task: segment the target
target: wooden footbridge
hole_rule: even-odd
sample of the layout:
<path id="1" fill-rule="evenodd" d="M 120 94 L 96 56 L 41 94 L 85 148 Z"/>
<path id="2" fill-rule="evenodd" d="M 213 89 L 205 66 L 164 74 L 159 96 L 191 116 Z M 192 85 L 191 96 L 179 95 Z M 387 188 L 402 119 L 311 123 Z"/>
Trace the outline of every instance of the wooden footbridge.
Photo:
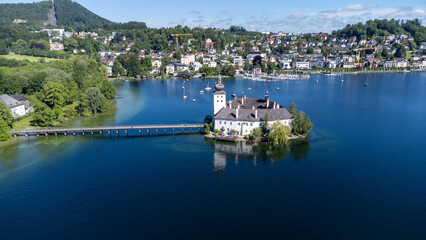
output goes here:
<path id="1" fill-rule="evenodd" d="M 25 136 L 36 135 L 34 136 L 46 135 L 44 136 L 62 134 L 66 136 L 69 134 L 74 136 L 79 135 L 83 136 L 87 134 L 93 135 L 98 134 L 101 136 L 108 134 L 108 136 L 115 135 L 120 136 L 120 132 L 126 136 L 128 136 L 131 132 L 140 136 L 144 134 L 149 135 L 153 133 L 155 134 L 159 134 L 159 129 L 161 134 L 189 133 L 193 133 L 200 132 L 201 134 L 204 124 L 162 124 L 160 125 L 139 125 L 99 127 L 90 127 L 68 128 L 49 128 L 37 129 L 15 130 L 8 132 L 15 137 L 20 136 Z"/>

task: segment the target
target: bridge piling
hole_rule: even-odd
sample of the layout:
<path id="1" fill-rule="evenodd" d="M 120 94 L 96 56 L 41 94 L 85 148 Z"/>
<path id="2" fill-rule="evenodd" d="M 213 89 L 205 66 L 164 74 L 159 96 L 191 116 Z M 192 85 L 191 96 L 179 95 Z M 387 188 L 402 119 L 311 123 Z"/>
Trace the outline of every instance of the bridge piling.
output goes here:
<path id="1" fill-rule="evenodd" d="M 111 130 L 108 130 L 108 135 L 111 136 Z"/>
<path id="2" fill-rule="evenodd" d="M 156 134 L 158 134 L 158 127 L 156 130 Z"/>
<path id="3" fill-rule="evenodd" d="M 118 138 L 119 135 L 119 131 L 120 130 L 116 129 L 116 134 Z"/>
<path id="4" fill-rule="evenodd" d="M 67 132 L 65 130 L 64 132 L 64 136 L 67 136 Z"/>
<path id="5" fill-rule="evenodd" d="M 55 132 L 55 136 L 59 135 L 58 134 L 58 132 Z"/>
<path id="6" fill-rule="evenodd" d="M 150 129 L 148 127 L 147 131 L 147 135 L 150 135 Z"/>
<path id="7" fill-rule="evenodd" d="M 91 134 L 93 137 L 94 133 L 93 130 L 91 130 Z"/>
<path id="8" fill-rule="evenodd" d="M 82 134 L 82 136 L 85 136 L 85 133 L 83 129 Z"/>
<path id="9" fill-rule="evenodd" d="M 166 128 L 164 128 L 164 134 L 166 134 Z"/>
<path id="10" fill-rule="evenodd" d="M 44 135 L 46 136 L 44 137 L 48 137 L 48 133 L 46 131 Z"/>
<path id="11" fill-rule="evenodd" d="M 76 131 L 73 131 L 73 136 L 76 136 Z"/>
<path id="12" fill-rule="evenodd" d="M 139 136 L 143 135 L 142 134 L 142 132 L 140 128 L 139 130 Z"/>
<path id="13" fill-rule="evenodd" d="M 39 133 L 36 133 L 36 136 L 39 137 Z"/>
<path id="14" fill-rule="evenodd" d="M 125 129 L 125 135 L 128 136 L 128 131 L 129 130 Z"/>

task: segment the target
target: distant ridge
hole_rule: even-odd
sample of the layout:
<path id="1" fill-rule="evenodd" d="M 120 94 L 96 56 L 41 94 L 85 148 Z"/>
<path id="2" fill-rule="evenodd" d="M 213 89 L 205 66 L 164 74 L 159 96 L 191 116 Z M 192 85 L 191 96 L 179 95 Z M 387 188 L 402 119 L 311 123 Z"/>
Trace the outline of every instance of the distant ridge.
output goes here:
<path id="1" fill-rule="evenodd" d="M 33 25 L 46 25 L 71 26 L 69 27 L 84 25 L 92 25 L 90 24 L 100 25 L 112 22 L 95 14 L 75 1 L 67 0 L 56 0 L 54 1 L 44 1 L 32 3 L 2 4 L 0 4 L 0 25 L 5 25 L 14 23 L 18 24 L 23 23 Z"/>

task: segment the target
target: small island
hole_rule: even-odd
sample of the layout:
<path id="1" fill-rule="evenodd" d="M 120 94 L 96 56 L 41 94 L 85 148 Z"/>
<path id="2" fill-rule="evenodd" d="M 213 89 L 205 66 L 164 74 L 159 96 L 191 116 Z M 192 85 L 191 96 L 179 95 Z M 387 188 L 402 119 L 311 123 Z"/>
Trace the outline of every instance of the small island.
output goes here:
<path id="1" fill-rule="evenodd" d="M 205 129 L 206 137 L 224 141 L 263 141 L 279 145 L 286 144 L 288 140 L 305 138 L 311 130 L 313 126 L 308 116 L 302 111 L 297 112 L 296 104 L 293 102 L 288 110 L 277 103 L 270 100 L 269 92 L 267 90 L 264 99 L 260 99 L 247 97 L 243 92 L 239 99 L 234 95 L 234 99 L 227 101 L 225 88 L 219 75 L 218 83 L 214 86 L 216 90 L 213 95 L 214 105 L 214 118 L 210 116 L 206 116 L 205 121 Z"/>

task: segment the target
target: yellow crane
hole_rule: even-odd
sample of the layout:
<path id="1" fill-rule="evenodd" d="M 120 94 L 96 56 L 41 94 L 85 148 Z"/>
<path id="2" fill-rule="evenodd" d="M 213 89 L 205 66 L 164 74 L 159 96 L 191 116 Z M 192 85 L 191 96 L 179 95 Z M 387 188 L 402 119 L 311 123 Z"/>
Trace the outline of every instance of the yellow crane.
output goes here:
<path id="1" fill-rule="evenodd" d="M 366 47 L 368 48 L 357 48 L 353 50 L 358 51 L 358 65 L 357 65 L 359 68 L 360 64 L 360 54 L 362 50 L 371 50 L 371 49 L 375 50 L 377 48 Z"/>
<path id="2" fill-rule="evenodd" d="M 176 46 L 180 45 L 178 43 L 178 37 L 181 36 L 191 36 L 194 34 L 172 34 L 170 35 L 176 37 Z"/>

